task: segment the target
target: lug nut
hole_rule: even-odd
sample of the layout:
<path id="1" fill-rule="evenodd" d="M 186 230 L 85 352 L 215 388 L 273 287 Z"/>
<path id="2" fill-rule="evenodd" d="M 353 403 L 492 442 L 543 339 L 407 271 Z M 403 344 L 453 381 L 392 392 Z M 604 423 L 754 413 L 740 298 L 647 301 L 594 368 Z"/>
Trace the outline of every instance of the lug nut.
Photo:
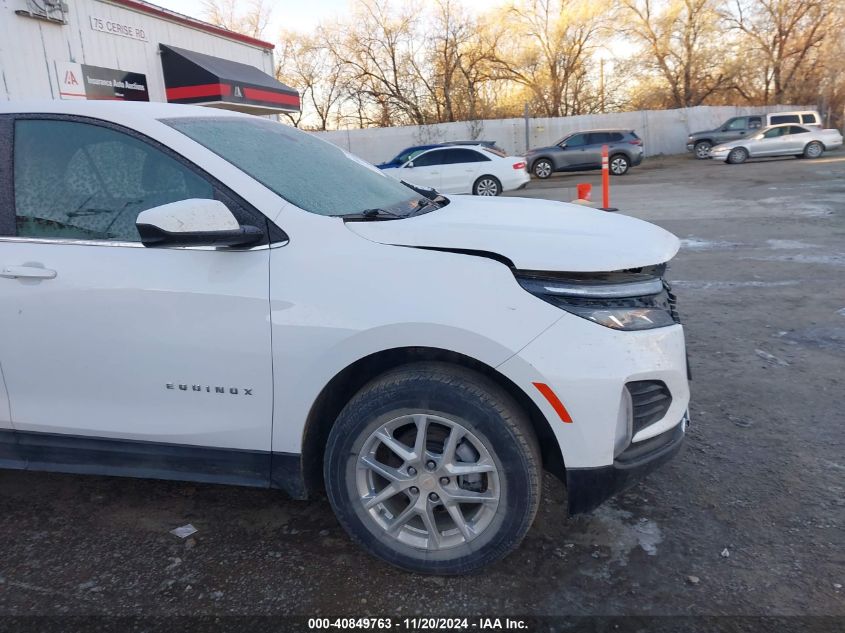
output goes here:
<path id="1" fill-rule="evenodd" d="M 436 463 L 432 460 L 431 460 L 426 463 L 427 470 L 434 470 L 436 467 Z"/>
<path id="2" fill-rule="evenodd" d="M 440 478 L 440 483 L 441 485 L 445 485 L 449 484 L 450 481 L 448 477 L 445 476 Z"/>
<path id="3" fill-rule="evenodd" d="M 439 501 L 439 496 L 437 493 L 433 492 L 432 491 L 429 495 L 429 497 L 430 501 L 435 502 Z"/>
<path id="4" fill-rule="evenodd" d="M 407 471 L 410 476 L 415 476 L 417 473 L 416 469 L 413 467 L 409 467 Z"/>
<path id="5" fill-rule="evenodd" d="M 419 489 L 415 486 L 414 486 L 410 488 L 410 490 L 411 494 L 416 495 L 419 493 Z"/>

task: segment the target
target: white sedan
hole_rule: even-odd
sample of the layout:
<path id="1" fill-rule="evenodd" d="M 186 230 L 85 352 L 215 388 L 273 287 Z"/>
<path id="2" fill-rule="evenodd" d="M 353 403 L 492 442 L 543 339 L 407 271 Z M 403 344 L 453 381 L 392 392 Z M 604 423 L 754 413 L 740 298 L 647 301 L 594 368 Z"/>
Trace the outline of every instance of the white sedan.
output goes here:
<path id="1" fill-rule="evenodd" d="M 835 149 L 843 145 L 843 137 L 836 129 L 822 129 L 812 126 L 805 126 L 793 124 L 781 124 L 764 128 L 754 135 L 716 146 L 710 151 L 710 158 L 718 160 L 722 160 L 730 164 L 740 164 L 751 158 L 775 156 L 795 156 L 801 158 L 818 158 L 827 150 Z"/>
<path id="2" fill-rule="evenodd" d="M 433 188 L 440 192 L 456 194 L 467 193 L 486 196 L 497 196 L 503 192 L 522 188 L 529 182 L 530 177 L 526 169 L 525 159 L 521 157 L 503 156 L 500 152 L 477 146 L 450 146 L 426 150 L 412 156 L 410 160 L 400 167 L 383 169 L 383 172 L 399 180 L 419 186 Z"/>

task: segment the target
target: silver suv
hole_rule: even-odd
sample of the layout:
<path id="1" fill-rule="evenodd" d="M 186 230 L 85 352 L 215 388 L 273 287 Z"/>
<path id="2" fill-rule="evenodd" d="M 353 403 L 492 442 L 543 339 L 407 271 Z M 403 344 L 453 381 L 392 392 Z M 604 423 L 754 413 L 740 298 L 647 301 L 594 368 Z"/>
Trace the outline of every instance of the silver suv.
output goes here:
<path id="1" fill-rule="evenodd" d="M 525 155 L 530 173 L 542 179 L 549 178 L 553 172 L 601 169 L 601 153 L 603 145 L 609 145 L 609 163 L 610 173 L 614 175 L 623 175 L 633 166 L 639 165 L 642 161 L 644 150 L 642 141 L 633 130 L 606 129 L 572 133 L 562 138 L 553 146 L 531 149 Z"/>

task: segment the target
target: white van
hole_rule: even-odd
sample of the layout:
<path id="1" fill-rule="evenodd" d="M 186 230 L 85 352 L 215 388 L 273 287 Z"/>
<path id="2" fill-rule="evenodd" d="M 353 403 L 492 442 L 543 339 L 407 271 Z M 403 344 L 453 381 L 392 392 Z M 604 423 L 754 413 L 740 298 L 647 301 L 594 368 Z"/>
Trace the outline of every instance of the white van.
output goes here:
<path id="1" fill-rule="evenodd" d="M 822 126 L 822 120 L 820 114 L 816 111 L 811 111 L 776 112 L 765 114 L 765 127 L 788 123 L 793 123 L 807 125 Z"/>

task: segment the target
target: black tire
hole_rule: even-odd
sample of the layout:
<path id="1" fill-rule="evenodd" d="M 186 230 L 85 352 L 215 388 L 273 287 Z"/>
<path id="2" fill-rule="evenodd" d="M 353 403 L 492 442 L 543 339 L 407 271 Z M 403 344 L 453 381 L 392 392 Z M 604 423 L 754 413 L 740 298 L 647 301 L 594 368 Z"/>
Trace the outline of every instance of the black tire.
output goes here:
<path id="1" fill-rule="evenodd" d="M 372 554 L 404 570 L 428 574 L 451 575 L 472 572 L 501 559 L 518 546 L 531 526 L 539 505 L 541 490 L 541 461 L 538 443 L 525 413 L 507 393 L 486 377 L 468 369 L 437 362 L 419 362 L 391 370 L 366 385 L 343 409 L 329 435 L 325 454 L 324 473 L 328 497 L 340 523 L 354 541 Z M 483 444 L 496 468 L 497 505 L 488 525 L 475 536 L 447 548 L 430 547 L 428 538 L 426 546 L 413 547 L 390 533 L 390 523 L 405 512 L 401 507 L 389 515 L 381 505 L 366 510 L 361 493 L 361 455 L 376 456 L 369 443 L 378 429 L 414 413 L 453 420 Z M 414 493 L 410 488 L 390 498 L 414 506 Z M 425 434 L 425 459 L 439 458 L 436 447 Z M 417 493 L 430 497 L 431 476 L 427 482 L 420 481 Z M 412 529 L 415 516 L 400 526 L 399 531 Z M 409 462 L 403 462 L 396 472 L 410 473 Z M 389 431 L 394 440 L 400 439 L 401 428 Z M 427 423 L 426 433 L 438 425 L 435 421 Z M 438 530 L 438 540 L 449 531 Z"/>
<path id="2" fill-rule="evenodd" d="M 731 150 L 726 159 L 727 164 L 741 164 L 745 162 L 748 158 L 748 152 L 744 147 L 738 147 Z"/>
<path id="3" fill-rule="evenodd" d="M 631 165 L 630 159 L 625 154 L 614 154 L 609 159 L 609 170 L 611 176 L 621 176 L 627 174 Z"/>
<path id="4" fill-rule="evenodd" d="M 549 159 L 542 158 L 534 162 L 531 170 L 534 175 L 541 179 L 546 179 L 550 177 L 554 171 L 554 167 Z"/>
<path id="5" fill-rule="evenodd" d="M 502 186 L 500 181 L 495 177 L 491 175 L 483 175 L 478 178 L 473 185 L 472 191 L 473 195 L 486 196 L 499 196 L 502 192 Z"/>
<path id="6" fill-rule="evenodd" d="M 693 151 L 696 159 L 705 159 L 709 158 L 709 153 L 712 148 L 712 145 L 709 141 L 703 140 L 695 143 Z"/>
<path id="7" fill-rule="evenodd" d="M 824 147 L 822 143 L 817 141 L 812 141 L 805 146 L 802 156 L 808 159 L 813 159 L 821 157 L 824 152 Z"/>

